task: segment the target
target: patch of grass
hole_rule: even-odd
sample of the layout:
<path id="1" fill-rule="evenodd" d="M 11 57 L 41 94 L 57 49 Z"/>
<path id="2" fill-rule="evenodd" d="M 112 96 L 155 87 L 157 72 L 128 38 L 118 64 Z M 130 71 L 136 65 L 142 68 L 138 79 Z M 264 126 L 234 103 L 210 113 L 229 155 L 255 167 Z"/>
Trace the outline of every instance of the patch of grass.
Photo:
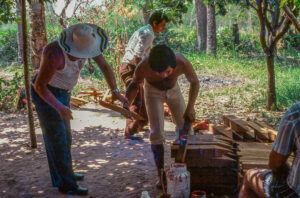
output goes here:
<path id="1" fill-rule="evenodd" d="M 233 79 L 237 79 L 245 84 L 238 92 L 242 95 L 253 95 L 260 96 L 251 101 L 245 97 L 242 99 L 248 100 L 253 108 L 257 108 L 266 105 L 267 97 L 267 73 L 266 64 L 264 59 L 230 57 L 226 57 L 218 55 L 216 58 L 200 54 L 185 54 L 199 74 L 208 75 L 228 76 Z M 278 107 L 285 108 L 300 100 L 300 67 L 294 62 L 297 66 L 293 65 L 293 67 L 288 66 L 276 61 L 275 63 L 276 85 Z M 232 95 L 238 93 L 230 89 L 229 92 L 227 88 L 223 90 L 224 94 Z M 211 97 L 211 93 L 207 95 Z"/>

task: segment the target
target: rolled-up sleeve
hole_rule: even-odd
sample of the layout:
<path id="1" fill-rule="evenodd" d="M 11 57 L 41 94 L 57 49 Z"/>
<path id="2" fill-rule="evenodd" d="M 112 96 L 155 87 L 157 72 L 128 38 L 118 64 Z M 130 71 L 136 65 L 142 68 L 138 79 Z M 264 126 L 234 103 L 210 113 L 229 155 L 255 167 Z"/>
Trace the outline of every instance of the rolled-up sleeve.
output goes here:
<path id="1" fill-rule="evenodd" d="M 295 112 L 286 112 L 280 123 L 280 124 L 276 138 L 272 148 L 274 151 L 282 155 L 289 155 L 294 145 L 295 138 L 294 137 L 296 128 L 299 128 L 299 117 L 299 113 Z"/>

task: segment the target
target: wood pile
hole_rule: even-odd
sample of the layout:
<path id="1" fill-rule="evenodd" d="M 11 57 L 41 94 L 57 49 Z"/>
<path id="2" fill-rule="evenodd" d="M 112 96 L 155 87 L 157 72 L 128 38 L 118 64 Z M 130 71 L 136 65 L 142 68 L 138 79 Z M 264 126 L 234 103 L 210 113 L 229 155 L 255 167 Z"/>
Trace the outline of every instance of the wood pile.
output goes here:
<path id="1" fill-rule="evenodd" d="M 252 141 L 265 142 L 272 142 L 274 141 L 277 134 L 277 131 L 266 124 L 262 122 L 256 121 L 245 121 L 233 115 L 224 115 L 223 118 L 223 124 L 219 125 L 215 125 L 213 128 L 213 132 L 215 133 L 219 133 L 223 135 L 231 136 L 234 140 Z M 225 132 L 225 134 L 222 133 Z"/>
<path id="2" fill-rule="evenodd" d="M 187 145 L 186 146 L 187 148 L 185 161 L 188 169 L 191 175 L 191 190 L 204 190 L 209 193 L 209 192 L 213 192 L 215 194 L 233 194 L 237 192 L 238 180 L 238 163 L 236 143 L 232 139 L 219 135 L 193 135 L 188 137 Z M 171 148 L 171 157 L 175 157 L 175 162 L 179 162 L 181 159 L 176 159 L 177 153 L 179 149 L 179 141 L 175 140 Z"/>
<path id="3" fill-rule="evenodd" d="M 209 124 L 209 130 L 199 132 L 202 134 L 213 134 L 211 135 L 197 135 L 189 136 L 187 144 L 187 149 L 185 161 L 191 174 L 191 190 L 203 190 L 217 194 L 236 194 L 242 183 L 243 176 L 248 169 L 255 168 L 268 168 L 269 155 L 272 149 L 273 142 L 277 136 L 277 131 L 263 122 L 255 121 L 246 121 L 232 115 L 223 115 L 223 124 Z M 179 162 L 180 159 L 176 159 L 176 155 L 179 147 L 179 141 L 177 140 L 173 142 L 171 149 L 171 157 L 175 157 L 175 162 Z M 294 156 L 290 156 L 288 161 L 292 162 Z"/>

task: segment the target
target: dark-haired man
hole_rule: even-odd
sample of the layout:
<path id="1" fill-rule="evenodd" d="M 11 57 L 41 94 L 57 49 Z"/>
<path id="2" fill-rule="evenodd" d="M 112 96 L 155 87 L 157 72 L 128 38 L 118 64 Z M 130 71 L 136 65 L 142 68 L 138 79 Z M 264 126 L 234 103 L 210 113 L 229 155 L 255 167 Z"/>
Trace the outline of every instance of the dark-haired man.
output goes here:
<path id="1" fill-rule="evenodd" d="M 150 135 L 151 149 L 154 155 L 154 159 L 157 167 L 159 179 L 161 175 L 161 169 L 164 168 L 164 148 L 163 144 L 165 140 L 164 127 L 164 110 L 163 103 L 167 103 L 171 111 L 173 119 L 178 129 L 182 128 L 184 124 L 184 120 L 188 120 L 192 123 L 195 119 L 195 113 L 194 106 L 199 90 L 199 80 L 191 64 L 182 54 L 178 53 L 175 54 L 170 48 L 165 45 L 157 45 L 151 50 L 150 55 L 145 57 L 138 65 L 134 73 L 132 82 L 130 83 L 126 94 L 129 104 L 131 104 L 139 89 L 140 84 L 144 83 L 145 100 L 151 131 Z M 184 74 L 190 84 L 189 97 L 187 106 L 186 106 L 177 81 L 178 77 L 183 74 Z M 156 186 L 161 188 L 161 183 L 160 179 Z M 192 134 L 192 129 L 189 133 Z"/>
<path id="2" fill-rule="evenodd" d="M 150 16 L 149 20 L 149 24 L 135 31 L 130 39 L 125 51 L 125 54 L 122 60 L 122 63 L 119 70 L 119 74 L 121 77 L 126 87 L 127 88 L 132 78 L 135 69 L 138 64 L 144 56 L 148 55 L 151 49 L 154 38 L 154 33 L 158 34 L 163 31 L 164 31 L 166 24 L 169 20 L 167 16 L 161 12 L 157 11 Z M 148 122 L 144 98 L 143 89 L 142 85 L 141 85 L 132 105 L 128 108 L 131 110 L 139 114 L 146 119 L 144 121 L 140 121 L 130 118 L 126 119 L 125 137 L 131 139 L 138 138 L 134 134 L 138 133 Z"/>

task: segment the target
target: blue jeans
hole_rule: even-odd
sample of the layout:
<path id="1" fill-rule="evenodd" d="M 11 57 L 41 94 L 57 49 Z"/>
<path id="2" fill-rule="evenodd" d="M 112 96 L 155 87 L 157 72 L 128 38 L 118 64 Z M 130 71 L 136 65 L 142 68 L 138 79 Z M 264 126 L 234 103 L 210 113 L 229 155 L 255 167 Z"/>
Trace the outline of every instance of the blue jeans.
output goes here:
<path id="1" fill-rule="evenodd" d="M 54 187 L 68 188 L 69 189 L 77 188 L 78 186 L 75 179 L 72 167 L 71 146 L 71 139 L 70 122 L 62 119 L 57 111 L 43 100 L 35 91 L 31 85 L 31 91 L 32 99 L 35 105 L 43 135 L 48 161 L 52 183 Z M 70 107 L 70 94 L 65 90 L 53 87 L 48 85 L 48 89 L 52 92 L 59 101 L 66 106 Z"/>

